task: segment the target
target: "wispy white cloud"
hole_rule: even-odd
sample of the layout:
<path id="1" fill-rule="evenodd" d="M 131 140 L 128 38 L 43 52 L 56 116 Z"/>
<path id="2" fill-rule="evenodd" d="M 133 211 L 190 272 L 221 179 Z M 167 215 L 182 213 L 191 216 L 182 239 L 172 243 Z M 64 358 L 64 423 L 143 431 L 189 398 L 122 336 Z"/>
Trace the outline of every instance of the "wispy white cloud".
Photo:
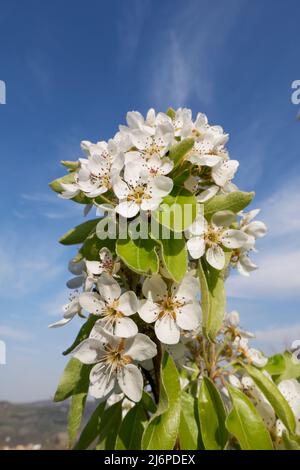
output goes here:
<path id="1" fill-rule="evenodd" d="M 257 343 L 265 348 L 270 352 L 274 353 L 276 352 L 280 352 L 291 347 L 292 342 L 296 340 L 300 340 L 300 323 L 299 323 L 288 326 L 276 326 L 263 330 L 259 330 L 255 332 L 256 340 Z"/>
<path id="2" fill-rule="evenodd" d="M 171 14 L 167 23 L 161 34 L 156 35 L 154 42 L 155 52 L 149 68 L 148 73 L 150 77 L 149 87 L 150 91 L 150 99 L 161 108 L 169 105 L 176 106 L 185 105 L 189 98 L 196 97 L 203 103 L 211 102 L 213 91 L 213 76 L 219 61 L 223 60 L 227 36 L 235 22 L 243 2 L 232 1 L 229 9 L 225 2 L 217 2 L 212 9 L 208 7 L 208 1 L 192 1 L 182 3 L 182 7 L 176 9 L 175 13 Z"/>
<path id="3" fill-rule="evenodd" d="M 287 235 L 292 235 L 300 241 L 300 218 L 299 214 L 300 202 L 300 177 L 297 176 L 293 178 L 288 178 L 288 181 L 283 184 L 280 188 L 264 201 L 263 200 L 262 208 L 265 220 L 269 227 L 269 237 L 283 237 Z"/>
<path id="4" fill-rule="evenodd" d="M 36 236 L 27 236 L 24 234 L 20 234 L 13 232 L 9 232 L 1 235 L 0 240 L 0 256 L 1 260 L 0 269 L 0 293 L 6 297 L 15 297 L 36 291 L 42 286 L 49 282 L 53 281 L 62 271 L 63 267 L 59 261 L 59 252 L 54 248 L 49 247 L 49 244 L 43 239 L 38 240 Z"/>
<path id="5" fill-rule="evenodd" d="M 148 0 L 131 0 L 130 3 L 124 1 L 122 4 L 120 13 L 117 19 L 117 27 L 119 35 L 120 47 L 120 52 L 117 59 L 123 64 L 125 63 L 129 64 L 133 59 L 140 43 L 141 35 L 143 31 L 143 27 L 149 11 L 150 1 Z"/>
<path id="6" fill-rule="evenodd" d="M 256 256 L 259 265 L 259 269 L 251 274 L 248 279 L 238 275 L 228 278 L 228 294 L 233 297 L 250 298 L 260 297 L 261 298 L 300 298 L 300 219 L 299 215 L 300 199 L 300 179 L 297 175 L 294 179 L 290 178 L 288 184 L 281 186 L 262 202 L 261 206 L 261 210 L 262 219 L 267 223 L 269 231 L 267 236 L 263 243 L 263 249 Z"/>
<path id="7" fill-rule="evenodd" d="M 6 339 L 6 338 L 19 341 L 28 341 L 32 339 L 33 337 L 32 333 L 27 331 L 22 330 L 10 327 L 10 326 L 0 324 L 0 338 L 2 338 Z"/>
<path id="8" fill-rule="evenodd" d="M 70 291 L 68 291 L 66 287 L 65 289 L 60 292 L 59 292 L 50 300 L 44 301 L 40 306 L 40 310 L 44 313 L 49 316 L 58 316 L 58 317 L 62 315 L 62 306 L 68 302 L 68 298 Z"/>

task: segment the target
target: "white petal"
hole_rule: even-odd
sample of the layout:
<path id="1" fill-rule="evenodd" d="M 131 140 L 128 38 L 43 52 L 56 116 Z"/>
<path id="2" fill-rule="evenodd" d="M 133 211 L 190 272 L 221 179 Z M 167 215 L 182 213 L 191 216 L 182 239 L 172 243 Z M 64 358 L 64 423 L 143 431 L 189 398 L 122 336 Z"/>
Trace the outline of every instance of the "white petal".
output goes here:
<path id="1" fill-rule="evenodd" d="M 237 216 L 236 215 L 236 214 L 231 211 L 227 210 L 222 210 L 224 211 L 219 211 L 214 214 L 211 219 L 213 224 L 220 227 L 225 227 L 229 226 L 236 221 Z"/>
<path id="2" fill-rule="evenodd" d="M 140 207 L 136 202 L 132 201 L 124 201 L 117 205 L 115 209 L 117 213 L 126 218 L 130 218 L 133 217 L 139 213 Z"/>
<path id="3" fill-rule="evenodd" d="M 71 260 L 68 265 L 68 268 L 71 273 L 77 276 L 81 275 L 83 270 L 84 270 L 85 265 L 85 261 L 75 262 L 72 260 Z"/>
<path id="4" fill-rule="evenodd" d="M 172 287 L 172 297 L 184 303 L 193 302 L 196 298 L 199 292 L 199 282 L 191 273 L 187 273 L 184 277 L 179 285 L 174 283 Z"/>
<path id="5" fill-rule="evenodd" d="M 222 233 L 222 235 L 220 238 L 222 245 L 230 249 L 234 249 L 242 247 L 246 243 L 247 243 L 249 237 L 245 233 L 240 230 L 230 229 L 228 229 Z"/>
<path id="6" fill-rule="evenodd" d="M 247 254 L 241 254 L 237 263 L 237 266 L 236 266 L 240 274 L 244 275 L 245 276 L 249 276 L 249 273 L 258 268 L 258 266 L 252 262 L 252 261 Z"/>
<path id="7" fill-rule="evenodd" d="M 133 338 L 129 338 L 126 342 L 124 354 L 130 356 L 133 360 L 138 361 L 142 361 L 153 358 L 157 353 L 157 349 L 155 343 L 147 336 L 143 334 L 139 333 Z"/>
<path id="8" fill-rule="evenodd" d="M 142 288 L 143 295 L 147 298 L 154 301 L 161 300 L 167 295 L 167 286 L 160 275 L 156 274 L 155 274 L 150 277 L 147 277 L 144 282 Z"/>
<path id="9" fill-rule="evenodd" d="M 201 192 L 197 197 L 197 202 L 202 203 L 207 201 L 217 194 L 219 190 L 219 187 L 214 185 L 212 186 L 211 186 L 207 189 Z"/>
<path id="10" fill-rule="evenodd" d="M 109 395 L 112 391 L 114 387 L 116 378 L 114 374 L 109 374 L 109 371 L 103 370 L 102 365 L 97 364 L 91 371 L 90 378 L 91 383 L 89 389 L 89 394 L 95 398 L 100 399 L 105 397 Z M 99 372 L 100 367 L 102 370 Z"/>
<path id="11" fill-rule="evenodd" d="M 102 263 L 101 263 L 98 261 L 88 261 L 87 259 L 86 263 L 87 271 L 92 274 L 96 275 L 100 275 L 103 271 Z"/>
<path id="12" fill-rule="evenodd" d="M 162 318 L 157 320 L 155 324 L 155 332 L 157 337 L 162 343 L 169 344 L 177 344 L 180 339 L 180 330 L 175 321 L 171 316 L 166 314 Z"/>
<path id="13" fill-rule="evenodd" d="M 221 163 L 212 168 L 212 176 L 214 180 L 217 185 L 222 187 L 223 186 L 234 177 L 234 175 L 239 165 L 239 161 L 231 160 L 224 163 Z"/>
<path id="14" fill-rule="evenodd" d="M 173 187 L 173 182 L 171 178 L 164 176 L 155 176 L 152 181 L 153 193 L 154 196 L 158 198 L 163 197 L 167 195 L 172 191 Z"/>
<path id="15" fill-rule="evenodd" d="M 68 288 L 72 289 L 76 289 L 80 287 L 83 284 L 84 280 L 84 276 L 78 276 L 73 278 L 69 280 L 68 280 L 66 284 Z"/>
<path id="16" fill-rule="evenodd" d="M 198 259 L 202 257 L 205 252 L 205 242 L 203 237 L 193 237 L 187 241 L 187 248 L 190 254 L 193 259 Z"/>
<path id="17" fill-rule="evenodd" d="M 71 318 L 64 318 L 54 323 L 48 325 L 49 328 L 57 328 L 63 326 L 71 321 L 73 317 L 69 317 Z"/>
<path id="18" fill-rule="evenodd" d="M 138 367 L 133 364 L 128 364 L 120 369 L 117 374 L 118 383 L 121 389 L 128 398 L 135 402 L 139 402 L 142 396 L 143 386 L 143 377 L 141 372 Z"/>
<path id="19" fill-rule="evenodd" d="M 267 228 L 265 224 L 263 222 L 259 221 L 254 221 L 250 223 L 245 227 L 245 232 L 249 235 L 253 236 L 255 238 L 260 238 L 265 236 L 267 232 Z"/>
<path id="20" fill-rule="evenodd" d="M 85 292 L 79 295 L 79 302 L 82 308 L 88 312 L 93 314 L 96 315 L 101 315 L 105 306 L 104 302 L 100 299 L 100 296 L 96 293 L 89 292 Z"/>
<path id="21" fill-rule="evenodd" d="M 207 222 L 205 218 L 202 214 L 198 214 L 195 220 L 194 221 L 185 231 L 187 238 L 203 235 L 206 231 L 208 226 Z"/>
<path id="22" fill-rule="evenodd" d="M 207 262 L 213 267 L 218 270 L 220 270 L 224 268 L 225 262 L 225 257 L 224 253 L 222 249 L 219 245 L 216 245 L 207 249 L 206 256 Z"/>
<path id="23" fill-rule="evenodd" d="M 105 301 L 109 303 L 119 298 L 121 294 L 121 289 L 118 283 L 113 277 L 106 273 L 102 273 L 97 283 L 100 295 L 105 299 Z"/>
<path id="24" fill-rule="evenodd" d="M 119 301 L 118 308 L 124 315 L 128 316 L 132 315 L 137 312 L 138 304 L 136 294 L 132 291 L 128 291 L 126 292 L 120 296 Z"/>
<path id="25" fill-rule="evenodd" d="M 122 318 L 118 318 L 114 325 L 114 331 L 113 331 L 115 335 L 121 338 L 128 338 L 134 336 L 138 333 L 138 329 L 136 324 L 135 323 L 131 318 L 125 317 L 120 317 Z"/>
<path id="26" fill-rule="evenodd" d="M 113 186 L 113 190 L 119 200 L 126 199 L 130 191 L 127 184 L 119 177 L 117 177 L 114 179 Z"/>
<path id="27" fill-rule="evenodd" d="M 151 300 L 141 300 L 139 304 L 138 311 L 139 314 L 142 319 L 147 323 L 151 323 L 157 320 L 159 313 L 160 310 L 158 305 Z"/>
<path id="28" fill-rule="evenodd" d="M 93 338 L 89 338 L 80 343 L 71 353 L 75 358 L 79 359 L 82 363 L 87 364 L 93 364 L 98 362 L 102 359 L 105 354 L 105 351 L 102 346 L 101 342 Z"/>
<path id="29" fill-rule="evenodd" d="M 201 310 L 200 305 L 196 303 L 191 303 L 193 304 L 188 304 L 176 310 L 176 322 L 179 327 L 185 330 L 193 330 L 197 328 L 200 324 L 201 318 Z"/>

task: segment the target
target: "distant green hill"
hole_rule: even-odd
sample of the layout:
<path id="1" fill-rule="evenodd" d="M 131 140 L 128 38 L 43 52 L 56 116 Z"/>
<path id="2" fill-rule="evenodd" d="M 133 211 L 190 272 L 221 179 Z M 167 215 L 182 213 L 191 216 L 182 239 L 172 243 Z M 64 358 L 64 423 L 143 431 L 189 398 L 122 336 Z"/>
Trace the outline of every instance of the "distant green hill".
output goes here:
<path id="1" fill-rule="evenodd" d="M 56 449 L 67 448 L 67 431 L 68 409 L 68 403 L 53 403 L 50 401 L 43 401 L 27 404 L 14 404 L 7 402 L 0 402 L 0 449 L 5 446 L 14 447 L 20 444 L 24 445 L 31 444 L 41 444 L 43 449 Z M 96 404 L 87 402 L 87 414 L 88 416 Z"/>

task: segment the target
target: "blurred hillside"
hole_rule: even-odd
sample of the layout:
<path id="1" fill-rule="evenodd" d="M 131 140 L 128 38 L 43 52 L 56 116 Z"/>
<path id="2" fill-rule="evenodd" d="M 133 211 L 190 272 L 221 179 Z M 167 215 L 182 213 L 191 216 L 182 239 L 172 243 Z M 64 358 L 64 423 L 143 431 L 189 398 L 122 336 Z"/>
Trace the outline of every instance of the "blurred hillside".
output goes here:
<path id="1" fill-rule="evenodd" d="M 52 403 L 51 400 L 27 404 L 14 404 L 7 402 L 0 402 L 0 449 L 9 448 L 32 448 L 37 450 L 42 449 L 68 449 L 67 425 L 68 417 L 68 403 Z M 88 402 L 86 408 L 86 415 L 88 416 L 94 407 L 93 403 Z"/>

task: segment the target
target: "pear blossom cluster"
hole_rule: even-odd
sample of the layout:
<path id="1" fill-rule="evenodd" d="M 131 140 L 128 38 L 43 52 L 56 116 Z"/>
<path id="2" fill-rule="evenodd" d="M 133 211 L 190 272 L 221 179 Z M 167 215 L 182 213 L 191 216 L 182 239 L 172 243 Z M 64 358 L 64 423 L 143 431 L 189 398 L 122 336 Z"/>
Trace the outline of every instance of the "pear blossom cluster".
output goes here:
<path id="1" fill-rule="evenodd" d="M 69 302 L 63 306 L 62 318 L 49 326 L 53 328 L 64 326 L 74 319 L 93 324 L 87 334 L 70 349 L 71 355 L 85 365 L 90 366 L 89 383 L 89 394 L 109 406 L 122 399 L 123 415 L 142 399 L 143 391 L 148 390 L 157 401 L 160 362 L 165 350 L 171 355 L 180 373 L 181 390 L 199 390 L 204 377 L 209 377 L 225 399 L 229 400 L 228 383 L 242 391 L 252 402 L 260 414 L 276 445 L 279 449 L 286 429 L 266 397 L 240 366 L 249 365 L 261 370 L 272 381 L 265 369 L 269 360 L 262 352 L 252 346 L 253 334 L 241 328 L 238 311 L 227 312 L 219 323 L 214 339 L 210 340 L 205 329 L 204 295 L 198 267 L 224 281 L 234 269 L 246 277 L 258 267 L 251 257 L 256 251 L 256 241 L 267 234 L 267 226 L 257 218 L 260 209 L 230 211 L 231 207 L 206 213 L 208 203 L 240 191 L 233 181 L 240 162 L 231 159 L 226 145 L 230 136 L 219 126 L 210 124 L 206 116 L 199 112 L 194 120 L 190 109 L 180 108 L 166 113 L 149 110 L 145 117 L 137 111 L 127 112 L 126 125 L 121 125 L 112 140 L 95 142 L 81 141 L 81 149 L 85 156 L 74 162 L 64 162 L 70 173 L 60 183 L 59 197 L 84 204 L 84 215 L 94 209 L 100 218 L 94 231 L 86 234 L 88 240 L 101 239 L 100 247 L 91 254 L 81 248 L 69 264 L 68 268 L 73 277 L 66 282 L 71 292 Z M 128 258 L 118 251 L 116 240 L 106 242 L 98 234 L 104 222 L 113 215 L 116 226 L 125 220 L 128 224 L 128 236 L 139 223 L 139 216 L 143 215 L 149 228 L 152 216 L 160 211 L 164 203 L 179 186 L 195 203 L 195 217 L 179 232 L 183 240 L 185 257 L 179 257 L 174 263 L 187 263 L 179 279 L 171 270 L 165 258 L 172 255 L 172 248 L 165 254 L 163 244 L 149 231 L 150 244 L 143 250 L 157 257 L 157 270 L 150 266 L 140 270 L 139 265 L 132 266 L 132 258 L 140 256 L 135 244 L 128 245 Z M 295 379 L 280 381 L 278 388 L 289 404 L 297 422 L 297 433 L 300 434 L 300 385 Z M 175 150 L 181 144 L 186 146 L 184 157 L 179 162 L 174 157 Z M 178 253 L 178 244 L 173 250 Z"/>

